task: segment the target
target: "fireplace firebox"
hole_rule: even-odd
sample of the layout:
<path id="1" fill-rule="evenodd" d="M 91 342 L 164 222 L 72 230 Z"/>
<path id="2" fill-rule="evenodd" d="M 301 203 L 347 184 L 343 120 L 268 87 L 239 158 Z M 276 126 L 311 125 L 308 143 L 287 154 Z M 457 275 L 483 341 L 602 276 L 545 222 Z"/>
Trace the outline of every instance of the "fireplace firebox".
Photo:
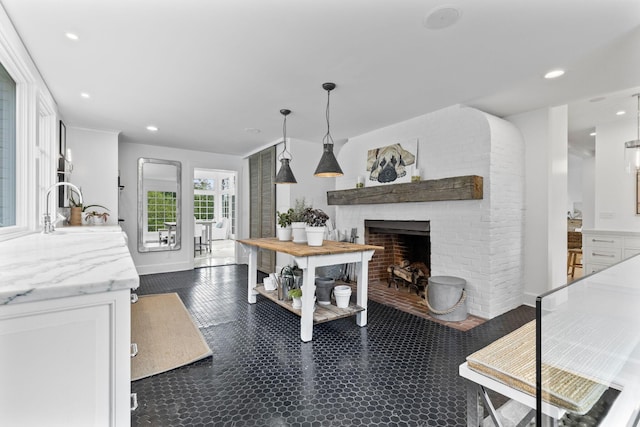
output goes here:
<path id="1" fill-rule="evenodd" d="M 430 257 L 430 221 L 377 220 L 365 220 L 365 244 L 383 246 L 386 250 L 376 252 L 369 264 L 369 283 L 381 282 L 397 284 L 399 278 L 404 280 L 409 287 L 419 292 L 423 284 L 428 277 L 431 268 Z M 408 267 L 407 272 L 394 275 L 393 271 L 400 271 L 395 267 Z M 420 274 L 417 269 L 422 270 Z"/>

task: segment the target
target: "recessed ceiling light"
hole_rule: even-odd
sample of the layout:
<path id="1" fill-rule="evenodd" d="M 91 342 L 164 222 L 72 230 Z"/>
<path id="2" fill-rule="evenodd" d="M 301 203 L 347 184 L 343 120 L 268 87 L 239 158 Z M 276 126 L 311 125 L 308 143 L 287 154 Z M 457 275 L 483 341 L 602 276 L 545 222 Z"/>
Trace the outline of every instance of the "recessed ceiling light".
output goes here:
<path id="1" fill-rule="evenodd" d="M 256 134 L 261 132 L 261 130 L 256 128 L 245 128 L 244 131 L 250 133 Z"/>
<path id="2" fill-rule="evenodd" d="M 443 6 L 435 9 L 428 13 L 423 20 L 423 24 L 427 29 L 436 30 L 444 29 L 453 25 L 461 18 L 461 12 L 460 10 L 450 6 Z"/>
<path id="3" fill-rule="evenodd" d="M 545 79 L 554 79 L 559 77 L 565 74 L 565 71 L 561 69 L 558 69 L 554 70 L 547 72 L 544 76 Z"/>
<path id="4" fill-rule="evenodd" d="M 73 33 L 68 32 L 64 35 L 66 35 L 66 37 L 74 41 L 79 39 L 78 35 L 77 35 Z"/>
<path id="5" fill-rule="evenodd" d="M 90 94 L 86 93 L 87 92 L 82 92 L 80 95 L 81 97 L 86 99 L 90 98 Z"/>
<path id="6" fill-rule="evenodd" d="M 591 134 L 590 132 L 590 136 L 596 136 L 596 132 L 592 132 Z"/>
<path id="7" fill-rule="evenodd" d="M 620 110 L 621 111 L 617 111 L 616 114 L 616 115 L 620 116 L 626 114 L 626 111 Z"/>
<path id="8" fill-rule="evenodd" d="M 150 125 L 146 127 L 147 130 L 151 132 L 155 132 L 159 130 L 158 129 L 156 126 Z"/>

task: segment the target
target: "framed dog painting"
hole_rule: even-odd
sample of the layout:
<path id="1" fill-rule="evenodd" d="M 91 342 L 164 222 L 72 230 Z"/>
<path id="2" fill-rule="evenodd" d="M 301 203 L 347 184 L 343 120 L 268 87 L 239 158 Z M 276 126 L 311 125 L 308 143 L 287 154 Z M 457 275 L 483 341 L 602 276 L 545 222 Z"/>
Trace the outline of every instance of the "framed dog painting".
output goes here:
<path id="1" fill-rule="evenodd" d="M 368 150 L 367 159 L 368 185 L 381 185 L 395 183 L 411 182 L 411 177 L 412 165 L 416 164 L 417 146 L 417 139 L 413 139 L 373 149 Z"/>

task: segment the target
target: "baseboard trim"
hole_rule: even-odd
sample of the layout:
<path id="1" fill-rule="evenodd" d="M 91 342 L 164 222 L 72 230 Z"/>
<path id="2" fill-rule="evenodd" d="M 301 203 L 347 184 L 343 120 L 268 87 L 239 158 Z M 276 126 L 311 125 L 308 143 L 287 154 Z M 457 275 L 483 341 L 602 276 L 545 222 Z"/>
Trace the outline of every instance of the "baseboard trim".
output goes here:
<path id="1" fill-rule="evenodd" d="M 194 268 L 194 262 L 180 262 L 182 263 L 161 264 L 139 265 L 136 266 L 139 275 L 144 275 L 170 272 L 190 270 Z"/>

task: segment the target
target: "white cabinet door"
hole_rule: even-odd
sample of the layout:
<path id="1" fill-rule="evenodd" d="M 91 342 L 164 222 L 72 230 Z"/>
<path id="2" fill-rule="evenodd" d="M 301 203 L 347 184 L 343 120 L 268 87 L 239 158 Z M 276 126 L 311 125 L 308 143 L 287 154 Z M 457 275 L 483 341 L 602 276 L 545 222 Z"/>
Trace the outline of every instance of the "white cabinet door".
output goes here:
<path id="1" fill-rule="evenodd" d="M 130 388 L 130 359 L 129 355 L 130 323 L 129 290 L 111 292 L 20 304 L 10 304 L 0 308 L 0 425 L 41 426 L 126 426 L 130 424 L 129 400 Z"/>

